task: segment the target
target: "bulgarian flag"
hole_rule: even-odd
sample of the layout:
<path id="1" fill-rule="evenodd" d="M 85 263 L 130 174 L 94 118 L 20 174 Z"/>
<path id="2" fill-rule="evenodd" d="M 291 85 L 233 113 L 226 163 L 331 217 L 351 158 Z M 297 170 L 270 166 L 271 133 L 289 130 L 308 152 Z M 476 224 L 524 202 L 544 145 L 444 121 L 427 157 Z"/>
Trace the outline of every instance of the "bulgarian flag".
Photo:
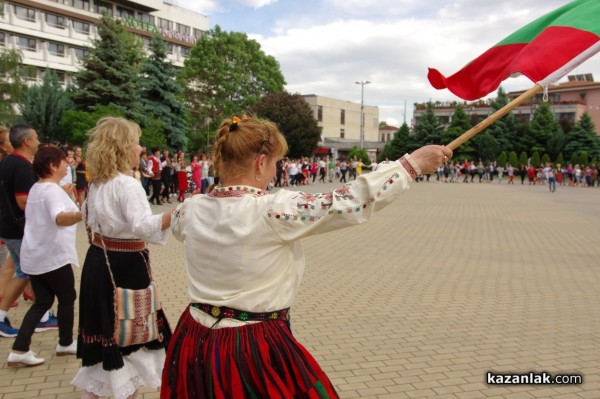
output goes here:
<path id="1" fill-rule="evenodd" d="M 501 82 L 510 76 L 521 74 L 543 87 L 554 83 L 577 66 L 600 50 L 600 0 L 575 0 L 552 12 L 543 16 L 523 27 L 495 45 L 452 76 L 446 77 L 435 69 L 429 68 L 428 78 L 433 87 L 440 89 L 448 88 L 452 93 L 465 100 L 475 100 L 484 96 L 497 89 Z"/>

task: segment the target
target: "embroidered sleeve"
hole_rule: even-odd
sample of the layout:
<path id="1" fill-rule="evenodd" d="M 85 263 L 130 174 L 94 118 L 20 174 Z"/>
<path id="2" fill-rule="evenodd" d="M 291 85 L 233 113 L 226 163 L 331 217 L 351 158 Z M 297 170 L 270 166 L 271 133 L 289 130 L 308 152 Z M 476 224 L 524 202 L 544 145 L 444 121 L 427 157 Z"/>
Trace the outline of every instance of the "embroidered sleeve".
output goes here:
<path id="1" fill-rule="evenodd" d="M 272 196 L 269 210 L 267 216 L 282 239 L 287 240 L 293 240 L 311 235 L 318 234 L 365 222 L 370 218 L 373 212 L 379 210 L 409 188 L 408 184 L 411 179 L 409 172 L 402 166 L 400 161 L 383 165 L 374 172 L 359 176 L 356 180 L 328 193 L 314 194 L 281 190 Z"/>
<path id="2" fill-rule="evenodd" d="M 153 215 L 143 189 L 141 185 L 134 179 L 127 179 L 122 187 L 121 200 L 121 206 L 125 220 L 130 224 L 133 231 L 136 236 L 145 241 L 156 244 L 165 244 L 168 237 L 168 230 L 161 231 L 162 223 L 162 214 Z"/>

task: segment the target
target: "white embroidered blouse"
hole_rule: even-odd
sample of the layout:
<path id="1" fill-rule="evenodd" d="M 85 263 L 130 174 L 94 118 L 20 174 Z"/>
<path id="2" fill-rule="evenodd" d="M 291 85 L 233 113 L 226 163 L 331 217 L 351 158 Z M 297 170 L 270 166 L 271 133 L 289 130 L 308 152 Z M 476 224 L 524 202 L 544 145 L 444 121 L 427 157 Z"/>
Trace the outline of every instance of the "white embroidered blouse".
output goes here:
<path id="1" fill-rule="evenodd" d="M 382 208 L 409 188 L 410 175 L 399 161 L 387 164 L 381 164 L 377 171 L 360 176 L 356 180 L 326 194 L 313 194 L 284 190 L 271 194 L 252 187 L 242 186 L 217 188 L 210 194 L 193 196 L 178 207 L 173 216 L 171 227 L 174 236 L 184 243 L 186 268 L 190 281 L 188 290 L 191 301 L 253 312 L 265 312 L 283 309 L 291 306 L 299 288 L 305 267 L 301 238 L 365 222 L 376 211 Z M 196 319 L 204 324 L 211 322 L 196 309 L 190 308 Z"/>
<path id="2" fill-rule="evenodd" d="M 82 208 L 84 221 L 88 211 L 87 222 L 94 232 L 107 237 L 125 239 L 139 239 L 156 244 L 165 244 L 168 237 L 168 230 L 161 231 L 162 221 L 162 214 L 153 215 L 144 190 L 139 181 L 133 177 L 123 174 L 119 174 L 106 183 L 90 185 L 87 199 Z"/>

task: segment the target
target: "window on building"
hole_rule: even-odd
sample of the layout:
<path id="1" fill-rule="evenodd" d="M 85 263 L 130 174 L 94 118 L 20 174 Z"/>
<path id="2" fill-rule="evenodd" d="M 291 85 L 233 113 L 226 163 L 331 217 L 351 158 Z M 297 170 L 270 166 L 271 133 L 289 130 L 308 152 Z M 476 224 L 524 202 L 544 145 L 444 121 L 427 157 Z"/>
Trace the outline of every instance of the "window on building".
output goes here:
<path id="1" fill-rule="evenodd" d="M 342 109 L 341 112 L 340 119 L 340 123 L 341 125 L 345 125 L 345 110 Z"/>
<path id="2" fill-rule="evenodd" d="M 72 26 L 74 30 L 78 33 L 89 35 L 90 33 L 90 25 L 89 23 L 77 20 L 73 20 L 72 22 Z"/>
<path id="3" fill-rule="evenodd" d="M 390 142 L 391 140 L 391 135 L 389 132 L 387 135 L 387 142 Z"/>
<path id="4" fill-rule="evenodd" d="M 168 54 L 173 54 L 174 50 L 174 45 L 171 43 L 167 43 L 167 48 Z"/>
<path id="5" fill-rule="evenodd" d="M 380 142 L 381 140 L 381 142 L 385 142 L 385 134 L 381 134 Z"/>
<path id="6" fill-rule="evenodd" d="M 140 19 L 140 20 L 150 24 L 153 25 L 155 24 L 155 17 L 147 13 L 138 12 L 138 19 Z"/>
<path id="7" fill-rule="evenodd" d="M 17 18 L 28 21 L 33 22 L 37 21 L 36 20 L 35 13 L 34 9 L 18 5 L 15 5 L 14 11 Z"/>
<path id="8" fill-rule="evenodd" d="M 89 56 L 90 52 L 88 49 L 80 48 L 76 48 L 78 47 L 74 48 L 74 51 L 76 58 L 80 59 L 80 60 L 84 58 L 85 57 Z"/>
<path id="9" fill-rule="evenodd" d="M 151 44 L 151 42 L 150 38 L 144 36 L 140 36 L 141 41 L 142 39 L 143 46 L 145 49 L 149 49 Z"/>
<path id="10" fill-rule="evenodd" d="M 56 3 L 63 4 L 69 6 L 73 6 L 73 4 L 74 0 L 49 0 Z"/>
<path id="11" fill-rule="evenodd" d="M 125 18 L 129 17 L 130 18 L 134 18 L 134 11 L 120 6 L 116 6 L 117 16 L 121 18 Z"/>
<path id="12" fill-rule="evenodd" d="M 182 46 L 181 49 L 181 56 L 185 58 L 188 58 L 190 53 L 190 48 Z"/>
<path id="13" fill-rule="evenodd" d="M 317 120 L 318 122 L 322 122 L 323 120 L 323 106 L 318 106 L 317 109 Z"/>
<path id="14" fill-rule="evenodd" d="M 90 9 L 90 1 L 88 0 L 72 0 L 68 2 L 72 2 L 72 6 L 76 8 L 89 11 Z"/>
<path id="15" fill-rule="evenodd" d="M 203 36 L 204 32 L 202 30 L 194 28 L 193 33 L 194 31 L 194 37 L 198 39 L 199 39 Z"/>
<path id="16" fill-rule="evenodd" d="M 191 29 L 191 27 L 186 25 L 177 23 L 177 32 L 182 33 L 180 34 L 190 35 Z"/>
<path id="17" fill-rule="evenodd" d="M 6 46 L 6 33 L 0 31 L 0 47 L 2 47 Z"/>
<path id="18" fill-rule="evenodd" d="M 173 26 L 173 22 L 169 20 L 161 18 L 159 18 L 159 27 L 163 28 L 167 30 L 171 31 Z"/>
<path id="19" fill-rule="evenodd" d="M 67 76 L 65 72 L 63 71 L 53 69 L 51 70 L 57 78 L 60 83 L 66 83 L 66 78 Z M 47 70 L 44 70 L 40 72 L 40 77 L 43 79 L 45 75 L 46 71 Z"/>
<path id="20" fill-rule="evenodd" d="M 58 28 L 64 29 L 66 25 L 66 20 L 64 16 L 62 16 L 54 14 L 46 13 L 45 16 L 45 20 L 48 25 L 53 27 Z"/>
<path id="21" fill-rule="evenodd" d="M 56 56 L 64 57 L 65 55 L 65 46 L 62 44 L 52 42 L 48 42 L 48 51 L 51 55 Z"/>
<path id="22" fill-rule="evenodd" d="M 340 138 L 344 139 L 345 137 L 345 129 L 343 128 L 341 129 L 340 130 Z"/>
<path id="23" fill-rule="evenodd" d="M 109 15 L 109 16 L 113 16 L 113 7 L 111 3 L 104 1 L 96 0 L 94 3 L 94 12 L 98 14 L 102 14 L 105 13 Z"/>
<path id="24" fill-rule="evenodd" d="M 30 51 L 37 51 L 37 43 L 36 39 L 26 37 L 18 36 L 17 39 L 17 43 L 19 47 L 21 50 Z"/>

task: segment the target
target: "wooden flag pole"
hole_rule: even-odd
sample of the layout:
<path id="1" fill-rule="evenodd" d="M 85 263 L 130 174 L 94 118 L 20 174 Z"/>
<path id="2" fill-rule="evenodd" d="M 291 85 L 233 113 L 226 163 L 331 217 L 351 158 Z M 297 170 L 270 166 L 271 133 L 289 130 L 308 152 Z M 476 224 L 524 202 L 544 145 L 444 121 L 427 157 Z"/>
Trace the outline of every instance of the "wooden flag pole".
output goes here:
<path id="1" fill-rule="evenodd" d="M 534 86 L 494 113 L 467 131 L 447 145 L 450 149 L 454 150 L 501 118 L 513 109 L 534 95 L 542 90 L 542 86 L 535 84 Z"/>

